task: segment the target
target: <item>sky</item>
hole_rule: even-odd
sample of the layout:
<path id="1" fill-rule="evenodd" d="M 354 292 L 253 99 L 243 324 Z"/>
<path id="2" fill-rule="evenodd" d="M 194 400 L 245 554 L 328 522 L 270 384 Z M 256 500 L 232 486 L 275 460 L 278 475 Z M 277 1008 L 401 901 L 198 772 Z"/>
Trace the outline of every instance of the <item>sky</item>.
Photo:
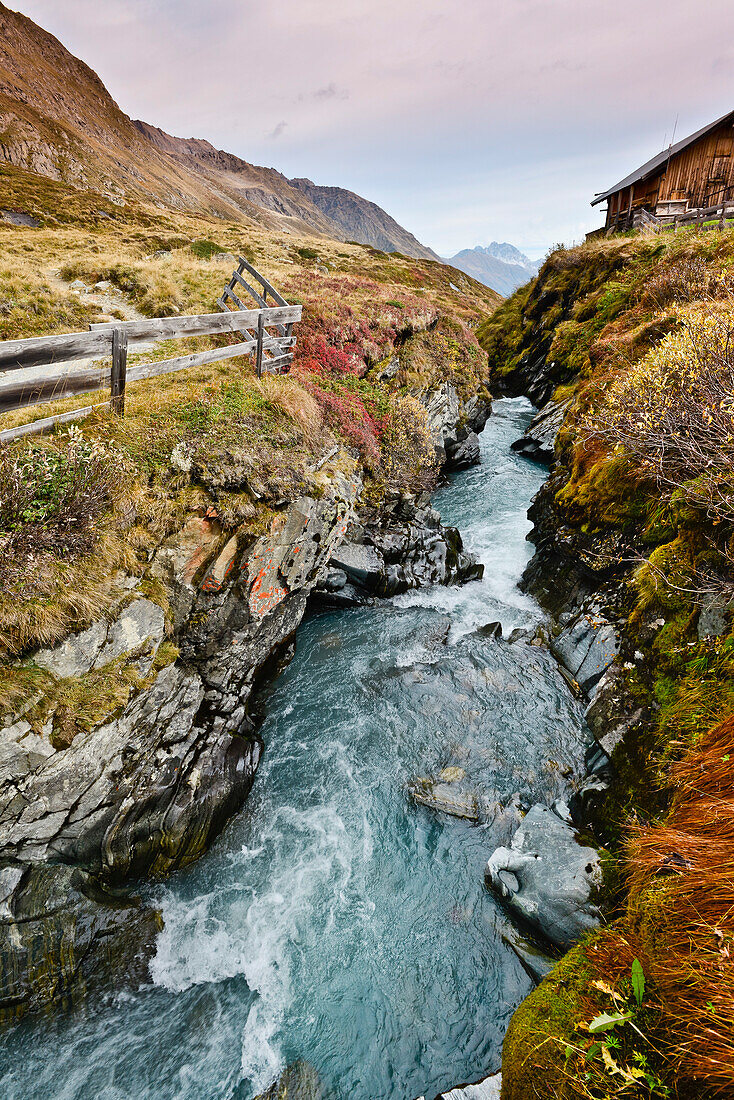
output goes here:
<path id="1" fill-rule="evenodd" d="M 494 240 L 509 240 L 536 259 L 557 242 L 572 243 L 603 222 L 599 209 L 590 209 L 591 199 L 668 145 L 675 129 L 676 140 L 734 108 L 734 4 L 727 0 L 489 0 L 37 0 L 9 0 L 95 69 L 124 111 L 182 137 L 203 137 L 251 162 L 326 184 L 344 186 L 374 201 L 442 256 Z"/>

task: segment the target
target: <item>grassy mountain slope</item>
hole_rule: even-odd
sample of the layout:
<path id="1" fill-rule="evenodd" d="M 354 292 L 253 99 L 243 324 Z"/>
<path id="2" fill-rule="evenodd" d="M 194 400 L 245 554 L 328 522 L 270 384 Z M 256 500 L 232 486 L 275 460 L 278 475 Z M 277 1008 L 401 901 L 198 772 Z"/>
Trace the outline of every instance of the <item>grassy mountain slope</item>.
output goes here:
<path id="1" fill-rule="evenodd" d="M 24 16 L 0 4 L 0 161 L 85 190 L 92 190 L 116 202 L 137 198 L 177 209 L 194 211 L 283 231 L 318 234 L 339 240 L 346 238 L 420 258 L 436 257 L 375 204 L 340 188 L 326 188 L 333 201 L 333 217 L 325 204 L 274 169 L 255 166 L 202 140 L 175 138 L 149 124 L 132 121 L 116 104 L 97 75 L 50 34 Z M 0 208 L 8 205 L 0 194 Z"/>
<path id="2" fill-rule="evenodd" d="M 318 185 L 307 179 L 292 179 L 290 183 L 329 219 L 331 223 L 337 225 L 346 239 L 355 240 L 383 251 L 397 252 L 420 259 L 440 259 L 433 251 L 423 245 L 410 233 L 402 227 L 380 207 L 356 194 L 343 188 Z"/>
<path id="3" fill-rule="evenodd" d="M 82 329 L 89 323 L 137 312 L 152 315 L 213 311 L 232 265 L 205 258 L 218 252 L 245 253 L 288 298 L 305 306 L 292 374 L 257 381 L 251 360 L 230 360 L 129 386 L 125 420 L 116 420 L 103 408 L 73 430 L 0 449 L 0 544 L 3 548 L 0 641 L 6 659 L 40 638 L 50 642 L 101 612 L 111 576 L 125 561 L 145 569 L 146 547 L 206 505 L 207 488 L 182 479 L 171 454 L 181 445 L 210 465 L 235 460 L 257 473 L 258 492 L 227 497 L 227 525 L 252 525 L 305 489 L 318 490 L 315 463 L 337 444 L 367 480 L 367 498 L 378 501 L 385 492 L 425 487 L 432 477 L 425 414 L 413 395 L 441 380 L 451 380 L 464 395 L 483 388 L 487 361 L 476 340 L 477 327 L 499 302 L 495 294 L 440 263 L 390 255 L 362 246 L 280 232 L 128 200 L 124 206 L 7 165 L 0 170 L 0 184 L 44 223 L 35 229 L 0 224 L 0 339 Z M 64 475 L 48 484 L 41 475 L 49 462 L 62 472 L 78 461 L 99 463 L 116 477 L 99 476 L 106 488 L 100 499 L 74 498 L 74 538 L 69 541 L 69 517 L 57 515 L 58 495 L 69 487 Z M 89 403 L 88 395 L 1 416 L 2 428 Z M 143 358 L 163 358 L 212 345 L 212 339 L 161 342 Z M 0 694 L 10 700 L 24 687 L 6 662 Z M 69 284 L 80 277 L 88 286 L 102 279 L 113 285 L 103 293 L 74 291 Z M 397 355 L 400 369 L 390 382 L 380 380 L 381 369 Z"/>

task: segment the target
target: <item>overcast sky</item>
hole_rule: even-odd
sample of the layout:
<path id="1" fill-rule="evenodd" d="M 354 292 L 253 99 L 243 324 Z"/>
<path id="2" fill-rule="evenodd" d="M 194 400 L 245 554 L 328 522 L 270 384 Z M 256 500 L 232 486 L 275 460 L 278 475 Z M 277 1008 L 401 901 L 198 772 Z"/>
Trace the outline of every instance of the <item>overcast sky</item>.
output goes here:
<path id="1" fill-rule="evenodd" d="M 536 257 L 557 241 L 571 242 L 602 222 L 589 200 L 665 146 L 677 120 L 677 138 L 734 108 L 734 4 L 729 0 L 408 0 L 15 0 L 8 1 L 52 32 L 96 70 L 124 111 L 182 137 L 201 137 L 252 162 L 278 168 L 286 174 L 347 187 L 379 203 L 401 223 L 444 256 L 492 240 L 508 240 Z"/>

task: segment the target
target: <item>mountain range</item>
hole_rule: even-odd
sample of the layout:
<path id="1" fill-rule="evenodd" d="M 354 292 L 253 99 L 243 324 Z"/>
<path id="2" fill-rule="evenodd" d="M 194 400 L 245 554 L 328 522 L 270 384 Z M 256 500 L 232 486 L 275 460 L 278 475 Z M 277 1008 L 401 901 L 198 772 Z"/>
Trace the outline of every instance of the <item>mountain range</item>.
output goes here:
<path id="1" fill-rule="evenodd" d="M 506 242 L 492 242 L 489 246 L 464 249 L 445 261 L 506 297 L 537 274 L 539 266 L 513 245 Z"/>
<path id="2" fill-rule="evenodd" d="M 306 179 L 289 180 L 274 168 L 256 166 L 201 139 L 175 137 L 146 122 L 129 118 L 113 99 L 96 73 L 32 20 L 0 3 L 0 161 L 82 189 L 96 191 L 121 205 L 129 197 L 171 208 L 218 215 L 231 221 L 255 223 L 271 229 L 348 240 L 421 259 L 439 259 L 433 251 L 422 244 L 377 205 L 343 188 L 319 186 Z"/>

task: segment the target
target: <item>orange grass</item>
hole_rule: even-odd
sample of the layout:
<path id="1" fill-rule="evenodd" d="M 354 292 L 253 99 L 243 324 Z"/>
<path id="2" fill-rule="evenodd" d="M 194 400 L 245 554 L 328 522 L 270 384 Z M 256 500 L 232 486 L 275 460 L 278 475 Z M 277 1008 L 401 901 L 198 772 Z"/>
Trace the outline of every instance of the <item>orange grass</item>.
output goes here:
<path id="1" fill-rule="evenodd" d="M 648 929 L 648 964 L 670 1025 L 672 1052 L 680 1078 L 705 1084 L 716 1095 L 734 1097 L 734 718 L 729 718 L 703 736 L 696 747 L 671 769 L 677 790 L 668 824 L 637 829 L 630 844 L 631 880 L 631 909 L 641 902 L 653 883 L 665 876 L 666 888 L 653 903 L 657 910 L 652 935 Z"/>

